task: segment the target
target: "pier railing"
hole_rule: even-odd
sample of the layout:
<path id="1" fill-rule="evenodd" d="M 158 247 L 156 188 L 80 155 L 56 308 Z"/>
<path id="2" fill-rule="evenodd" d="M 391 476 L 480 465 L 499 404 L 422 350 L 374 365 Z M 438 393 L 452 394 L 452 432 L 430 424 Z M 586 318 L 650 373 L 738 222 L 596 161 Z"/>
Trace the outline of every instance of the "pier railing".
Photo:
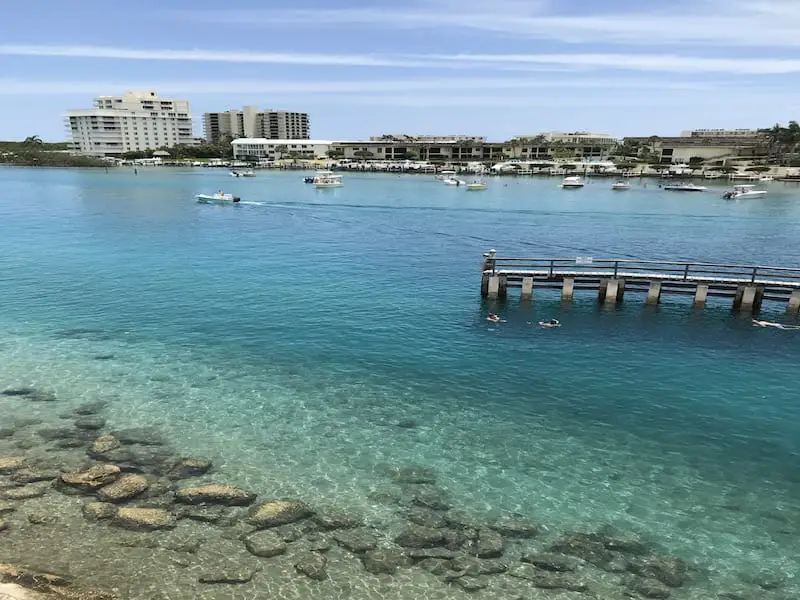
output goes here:
<path id="1" fill-rule="evenodd" d="M 662 293 L 695 294 L 695 306 L 703 306 L 709 296 L 732 297 L 736 308 L 751 308 L 757 311 L 763 300 L 787 301 L 790 312 L 800 312 L 800 268 L 793 268 L 763 265 L 626 259 L 598 259 L 591 257 L 559 258 L 498 257 L 494 251 L 483 254 L 482 273 L 482 296 L 492 298 L 505 298 L 508 288 L 522 288 L 522 299 L 529 299 L 533 294 L 534 287 L 562 289 L 562 298 L 570 301 L 574 290 L 596 289 L 602 302 L 620 302 L 626 289 L 635 292 L 647 292 L 647 303 L 658 303 Z"/>
<path id="2" fill-rule="evenodd" d="M 770 266 L 693 262 L 640 260 L 626 259 L 598 259 L 590 257 L 564 258 L 539 258 L 491 257 L 487 253 L 484 257 L 484 272 L 512 274 L 519 273 L 528 273 L 546 276 L 550 278 L 567 275 L 581 275 L 616 278 L 624 276 L 629 277 L 657 278 L 670 280 L 691 282 L 701 280 L 746 283 L 768 282 L 789 287 L 800 287 L 800 268 L 791 268 Z"/>

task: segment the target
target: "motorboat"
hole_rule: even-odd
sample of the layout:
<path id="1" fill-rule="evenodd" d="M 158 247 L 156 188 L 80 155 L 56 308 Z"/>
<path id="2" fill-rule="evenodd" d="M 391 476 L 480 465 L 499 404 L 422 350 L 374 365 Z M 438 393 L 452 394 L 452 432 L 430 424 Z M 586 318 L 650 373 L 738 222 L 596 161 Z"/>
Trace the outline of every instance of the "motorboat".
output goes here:
<path id="1" fill-rule="evenodd" d="M 688 192 L 704 192 L 708 191 L 708 187 L 692 184 L 679 184 L 675 185 L 667 185 L 662 188 L 667 191 Z"/>
<path id="2" fill-rule="evenodd" d="M 705 173 L 704 178 L 708 180 L 712 180 L 721 179 L 725 176 L 722 173 L 718 172 L 707 172 L 709 173 Z"/>
<path id="3" fill-rule="evenodd" d="M 440 181 L 444 181 L 448 179 L 453 179 L 456 174 L 456 171 L 450 170 L 442 170 L 439 175 L 434 178 Z"/>
<path id="4" fill-rule="evenodd" d="M 311 176 L 306 176 L 303 181 L 304 181 L 305 184 L 310 184 L 314 183 L 314 181 L 315 177 Z"/>
<path id="5" fill-rule="evenodd" d="M 253 170 L 239 171 L 234 170 L 229 173 L 233 177 L 255 177 L 255 174 Z"/>
<path id="6" fill-rule="evenodd" d="M 761 182 L 770 182 L 774 181 L 774 178 L 771 176 L 763 176 L 759 178 L 760 183 Z"/>
<path id="7" fill-rule="evenodd" d="M 335 174 L 331 171 L 319 171 L 314 178 L 312 182 L 316 188 L 336 188 L 341 187 L 344 185 L 342 181 L 342 176 Z"/>
<path id="8" fill-rule="evenodd" d="M 617 181 L 619 182 L 615 182 L 612 186 L 611 189 L 617 191 L 623 191 L 631 189 L 631 185 L 623 181 Z"/>
<path id="9" fill-rule="evenodd" d="M 196 197 L 198 203 L 214 204 L 231 204 L 240 202 L 240 197 L 231 194 L 220 192 L 212 194 L 197 194 Z"/>
<path id="10" fill-rule="evenodd" d="M 444 179 L 443 178 L 442 183 L 449 186 L 465 186 L 467 185 L 465 181 L 461 180 L 452 177 L 448 177 Z"/>
<path id="11" fill-rule="evenodd" d="M 467 184 L 466 187 L 467 191 L 480 191 L 488 189 L 488 184 L 482 181 L 476 180 Z"/>
<path id="12" fill-rule="evenodd" d="M 765 190 L 757 190 L 754 185 L 735 185 L 733 190 L 725 192 L 722 197 L 730 200 L 744 198 L 764 197 L 768 192 Z"/>
<path id="13" fill-rule="evenodd" d="M 566 176 L 560 185 L 561 189 L 575 189 L 584 187 L 585 184 L 583 180 L 580 176 Z"/>

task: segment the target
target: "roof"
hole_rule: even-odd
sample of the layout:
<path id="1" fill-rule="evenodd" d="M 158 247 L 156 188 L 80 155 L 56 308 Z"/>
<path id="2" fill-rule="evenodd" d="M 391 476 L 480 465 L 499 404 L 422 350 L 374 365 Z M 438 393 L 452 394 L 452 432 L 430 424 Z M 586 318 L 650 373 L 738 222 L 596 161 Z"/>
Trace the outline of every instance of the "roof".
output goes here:
<path id="1" fill-rule="evenodd" d="M 246 145 L 247 144 L 256 144 L 289 145 L 294 144 L 327 145 L 334 143 L 334 142 L 327 140 L 299 139 L 277 139 L 255 138 L 240 138 L 232 140 L 232 144 Z"/>

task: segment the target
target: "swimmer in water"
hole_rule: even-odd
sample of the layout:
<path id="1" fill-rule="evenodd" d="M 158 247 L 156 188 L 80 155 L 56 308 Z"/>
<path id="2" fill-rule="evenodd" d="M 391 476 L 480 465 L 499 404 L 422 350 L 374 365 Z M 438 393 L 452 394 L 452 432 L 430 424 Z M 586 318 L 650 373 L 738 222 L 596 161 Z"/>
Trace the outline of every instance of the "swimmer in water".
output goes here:
<path id="1" fill-rule="evenodd" d="M 767 327 L 771 327 L 783 330 L 800 330 L 800 326 L 788 326 L 778 323 L 754 319 L 752 321 L 752 325 L 758 327 L 766 328 Z"/>
<path id="2" fill-rule="evenodd" d="M 487 321 L 494 323 L 501 323 L 506 321 L 502 319 L 501 320 L 500 316 L 494 313 L 490 313 L 487 317 Z"/>
<path id="3" fill-rule="evenodd" d="M 556 319 L 552 319 L 548 321 L 543 321 L 539 322 L 539 326 L 546 328 L 555 328 L 560 327 L 561 323 Z"/>

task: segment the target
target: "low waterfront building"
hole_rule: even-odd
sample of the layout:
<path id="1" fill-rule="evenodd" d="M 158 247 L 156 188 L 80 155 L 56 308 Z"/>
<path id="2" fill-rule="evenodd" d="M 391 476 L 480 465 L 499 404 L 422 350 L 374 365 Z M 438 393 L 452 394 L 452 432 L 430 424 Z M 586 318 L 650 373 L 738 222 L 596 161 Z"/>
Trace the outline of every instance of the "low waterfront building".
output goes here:
<path id="1" fill-rule="evenodd" d="M 159 97 L 155 91 L 128 91 L 122 96 L 101 96 L 94 99 L 94 108 L 69 110 L 66 119 L 66 124 L 74 150 L 84 155 L 119 157 L 125 152 L 154 150 L 160 147 L 170 147 L 178 145 L 195 145 L 197 140 L 193 137 L 192 120 L 188 101 Z"/>
<path id="2" fill-rule="evenodd" d="M 521 135 L 514 138 L 507 143 L 509 157 L 523 160 L 551 160 L 555 158 L 582 160 L 599 160 L 604 159 L 611 155 L 619 140 L 608 134 L 583 132 L 546 132 L 535 135 Z"/>
<path id="3" fill-rule="evenodd" d="M 322 159 L 327 157 L 334 142 L 323 140 L 313 140 L 250 138 L 240 138 L 232 141 L 233 155 L 234 159 L 245 160 L 249 159 L 260 160 L 277 160 L 287 158 L 310 159 Z"/>
<path id="4" fill-rule="evenodd" d="M 334 144 L 333 149 L 339 151 L 342 158 L 350 160 L 385 160 L 389 161 L 414 160 L 441 162 L 457 162 L 488 161 L 502 159 L 505 155 L 505 144 L 486 142 L 484 138 L 464 136 L 457 138 L 448 138 L 436 136 L 379 136 L 366 141 L 341 141 Z"/>
<path id="5" fill-rule="evenodd" d="M 706 161 L 745 158 L 758 158 L 766 155 L 768 147 L 766 138 L 757 131 L 753 135 L 753 130 L 723 130 L 721 135 L 716 135 L 716 130 L 697 130 L 693 132 L 683 132 L 691 134 L 672 137 L 625 137 L 623 143 L 630 146 L 639 146 L 641 153 L 646 147 L 661 164 L 689 164 L 692 158 Z M 735 131 L 744 132 L 740 135 L 733 135 Z"/>
<path id="6" fill-rule="evenodd" d="M 203 118 L 204 134 L 207 141 L 213 143 L 226 136 L 234 138 L 257 138 L 281 140 L 290 139 L 310 139 L 310 121 L 308 113 L 269 109 L 262 111 L 256 106 L 246 106 L 239 110 L 230 110 L 223 112 L 205 112 Z"/>

